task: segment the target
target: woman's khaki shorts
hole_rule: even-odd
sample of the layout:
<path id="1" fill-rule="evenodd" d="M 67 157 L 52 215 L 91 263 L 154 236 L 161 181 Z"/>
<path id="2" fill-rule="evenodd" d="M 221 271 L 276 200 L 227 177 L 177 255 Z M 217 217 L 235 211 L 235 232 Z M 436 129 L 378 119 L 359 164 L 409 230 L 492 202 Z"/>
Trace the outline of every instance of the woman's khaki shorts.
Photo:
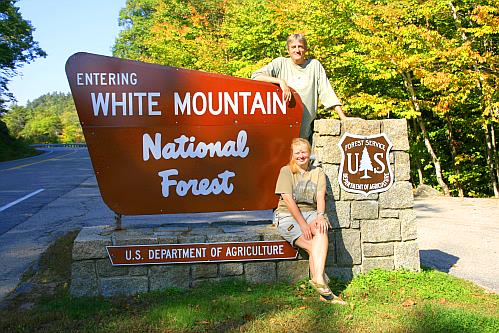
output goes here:
<path id="1" fill-rule="evenodd" d="M 277 227 L 279 234 L 293 246 L 295 246 L 295 242 L 302 234 L 301 229 L 297 221 L 293 218 L 291 214 L 287 213 L 280 213 L 276 211 L 274 214 L 274 223 Z M 312 223 L 317 217 L 317 213 L 314 209 L 314 211 L 301 212 L 304 218 L 308 224 Z"/>

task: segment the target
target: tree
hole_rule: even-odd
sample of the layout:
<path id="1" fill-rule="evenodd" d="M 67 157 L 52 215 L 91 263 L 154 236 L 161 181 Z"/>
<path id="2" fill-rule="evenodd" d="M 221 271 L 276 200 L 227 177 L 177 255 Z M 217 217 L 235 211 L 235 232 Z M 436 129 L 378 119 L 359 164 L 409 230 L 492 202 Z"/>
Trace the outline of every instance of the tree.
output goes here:
<path id="1" fill-rule="evenodd" d="M 19 11 L 19 8 L 15 6 L 16 0 L 2 0 L 0 3 L 0 109 L 7 100 L 13 100 L 13 96 L 8 92 L 7 85 L 11 77 L 18 73 L 15 71 L 25 63 L 29 63 L 38 57 L 45 57 L 46 53 L 38 46 L 38 43 L 33 40 L 32 33 L 34 29 L 30 22 L 23 19 Z"/>
<path id="2" fill-rule="evenodd" d="M 27 111 L 25 107 L 16 105 L 12 105 L 8 111 L 3 115 L 1 119 L 6 125 L 9 130 L 11 136 L 15 138 L 19 138 L 21 132 L 25 126 L 26 122 Z"/>
<path id="3" fill-rule="evenodd" d="M 372 164 L 367 148 L 368 147 L 364 147 L 360 163 L 359 172 L 364 171 L 364 175 L 359 178 L 363 179 L 367 179 L 371 178 L 367 173 L 367 171 L 372 171 L 374 170 Z"/>
<path id="4" fill-rule="evenodd" d="M 2 116 L 12 136 L 34 143 L 52 143 L 61 142 L 66 143 L 83 142 L 84 138 L 73 100 L 70 94 L 58 93 L 50 93 L 41 96 L 32 101 L 27 103 L 26 107 L 14 105 Z"/>
<path id="5" fill-rule="evenodd" d="M 194 69 L 200 69 L 219 72 L 223 72 L 222 68 L 224 63 L 223 45 L 218 45 L 222 42 L 219 33 L 224 11 L 224 1 L 216 0 L 209 0 L 205 1 L 195 0 L 182 1 L 176 0 L 130 0 L 120 14 L 120 25 L 124 27 L 112 51 L 115 56 L 165 65 Z"/>
<path id="6" fill-rule="evenodd" d="M 35 155 L 36 151 L 21 140 L 17 140 L 9 135 L 9 131 L 4 122 L 0 118 L 0 161 L 4 161 Z"/>

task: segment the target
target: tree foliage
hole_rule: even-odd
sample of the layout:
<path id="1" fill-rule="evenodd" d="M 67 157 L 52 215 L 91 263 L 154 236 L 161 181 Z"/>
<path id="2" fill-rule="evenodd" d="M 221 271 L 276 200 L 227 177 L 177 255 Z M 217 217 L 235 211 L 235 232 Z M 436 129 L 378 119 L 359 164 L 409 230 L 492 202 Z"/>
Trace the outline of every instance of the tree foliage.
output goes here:
<path id="1" fill-rule="evenodd" d="M 35 143 L 66 143 L 83 142 L 84 140 L 81 127 L 71 95 L 62 93 L 51 93 L 39 97 L 31 102 L 28 102 L 26 106 L 13 105 L 1 118 L 6 124 L 11 135 L 16 138 L 20 138 L 28 142 Z"/>
<path id="2" fill-rule="evenodd" d="M 370 119 L 407 118 L 410 130 L 413 183 L 429 183 L 456 195 L 496 195 L 494 185 L 499 177 L 496 131 L 499 119 L 498 67 L 499 15 L 499 1 L 495 0 L 306 0 L 287 2 L 272 0 L 212 0 L 208 1 L 150 0 L 130 0 L 121 13 L 121 23 L 125 28 L 118 38 L 114 50 L 116 56 L 168 65 L 215 72 L 244 77 L 273 58 L 285 54 L 285 39 L 289 33 L 304 32 L 309 42 L 309 54 L 322 62 L 349 115 Z M 322 117 L 334 116 L 326 110 L 319 110 Z"/>
<path id="3" fill-rule="evenodd" d="M 25 63 L 29 63 L 38 57 L 44 57 L 46 54 L 33 39 L 32 33 L 34 29 L 30 22 L 23 19 L 18 7 L 14 6 L 17 0 L 2 0 L 0 3 L 0 109 L 7 100 L 13 99 L 13 95 L 8 92 L 7 85 L 11 77 L 17 73 L 16 70 Z"/>
<path id="4" fill-rule="evenodd" d="M 23 141 L 21 140 L 17 140 L 10 135 L 7 127 L 4 122 L 0 118 L 0 161 L 6 161 L 19 158 L 35 155 L 36 153 L 35 149 L 32 148 Z"/>

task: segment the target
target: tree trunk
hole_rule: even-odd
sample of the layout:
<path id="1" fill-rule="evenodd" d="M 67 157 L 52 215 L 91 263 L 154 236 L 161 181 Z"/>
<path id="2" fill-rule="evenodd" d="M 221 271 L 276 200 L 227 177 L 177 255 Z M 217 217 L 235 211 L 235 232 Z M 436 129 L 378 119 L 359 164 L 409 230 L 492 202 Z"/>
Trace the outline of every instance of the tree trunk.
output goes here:
<path id="1" fill-rule="evenodd" d="M 493 189 L 495 198 L 499 198 L 499 186 L 498 181 L 496 175 L 496 171 L 494 166 L 495 162 L 494 163 L 495 157 L 493 156 L 492 131 L 491 129 L 492 125 L 488 122 L 485 127 L 485 135 L 487 150 L 487 163 L 489 170 L 490 179 L 491 185 Z"/>
<path id="2" fill-rule="evenodd" d="M 452 2 L 453 1 L 449 1 L 449 4 L 451 8 L 455 25 L 458 30 L 462 28 L 461 22 L 460 21 L 458 17 L 456 8 Z M 467 41 L 467 37 L 464 31 L 461 31 L 461 37 L 463 41 Z"/>
<path id="3" fill-rule="evenodd" d="M 412 77 L 410 73 L 406 72 L 400 72 L 404 80 L 404 84 L 406 88 L 410 95 L 411 102 L 416 112 L 419 114 L 416 118 L 417 123 L 420 129 L 424 139 L 424 143 L 430 156 L 435 169 L 435 173 L 438 183 L 442 189 L 445 196 L 450 196 L 450 191 L 442 176 L 442 172 L 441 165 L 435 152 L 432 146 L 423 120 L 421 116 L 421 111 L 418 99 L 417 99 L 412 81 Z"/>
<path id="4" fill-rule="evenodd" d="M 424 182 L 424 177 L 423 172 L 420 161 L 418 159 L 417 164 L 417 171 L 420 184 L 419 182 L 420 185 L 426 184 Z"/>
<path id="5" fill-rule="evenodd" d="M 492 152 L 494 159 L 494 164 L 496 173 L 496 177 L 499 182 L 499 157 L 497 149 L 495 133 L 495 131 L 493 123 L 491 125 L 491 136 Z"/>
<path id="6" fill-rule="evenodd" d="M 459 198 L 460 197 L 464 197 L 464 193 L 461 182 L 459 181 L 461 172 L 459 164 L 456 162 L 457 154 L 454 137 L 453 136 L 452 124 L 450 118 L 448 114 L 446 114 L 445 118 L 448 128 L 447 134 L 448 136 L 448 140 L 449 144 L 454 167 L 457 178 L 455 185 L 458 191 Z"/>
<path id="7" fill-rule="evenodd" d="M 423 169 L 420 160 L 419 148 L 416 152 L 416 150 L 413 151 L 414 157 L 410 160 L 415 161 L 416 165 L 416 169 L 419 181 L 419 185 L 425 184 L 424 181 L 424 176 Z M 417 127 L 418 127 L 414 118 L 413 119 L 411 129 L 414 142 L 415 141 L 419 141 L 419 134 L 417 134 Z"/>
<path id="8" fill-rule="evenodd" d="M 423 120 L 421 116 L 419 116 L 416 118 L 423 135 L 425 145 L 434 165 L 435 169 L 435 173 L 437 180 L 438 184 L 439 184 L 443 191 L 445 196 L 450 196 L 450 192 L 448 187 L 444 180 L 443 181 L 441 165 L 436 154 L 433 149 Z"/>

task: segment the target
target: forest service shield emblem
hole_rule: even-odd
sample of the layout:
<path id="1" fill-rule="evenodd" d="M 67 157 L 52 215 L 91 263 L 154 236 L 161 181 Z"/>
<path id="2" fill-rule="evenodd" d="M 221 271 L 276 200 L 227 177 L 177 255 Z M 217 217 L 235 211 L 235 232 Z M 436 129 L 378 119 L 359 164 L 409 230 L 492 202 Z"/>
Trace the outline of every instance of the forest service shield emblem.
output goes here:
<path id="1" fill-rule="evenodd" d="M 342 154 L 340 169 L 338 175 L 338 180 L 340 185 L 345 191 L 349 192 L 362 194 L 366 196 L 372 193 L 376 193 L 383 192 L 389 189 L 393 183 L 394 178 L 389 159 L 392 144 L 385 133 L 368 136 L 363 136 L 347 133 L 345 133 L 338 144 Z"/>

